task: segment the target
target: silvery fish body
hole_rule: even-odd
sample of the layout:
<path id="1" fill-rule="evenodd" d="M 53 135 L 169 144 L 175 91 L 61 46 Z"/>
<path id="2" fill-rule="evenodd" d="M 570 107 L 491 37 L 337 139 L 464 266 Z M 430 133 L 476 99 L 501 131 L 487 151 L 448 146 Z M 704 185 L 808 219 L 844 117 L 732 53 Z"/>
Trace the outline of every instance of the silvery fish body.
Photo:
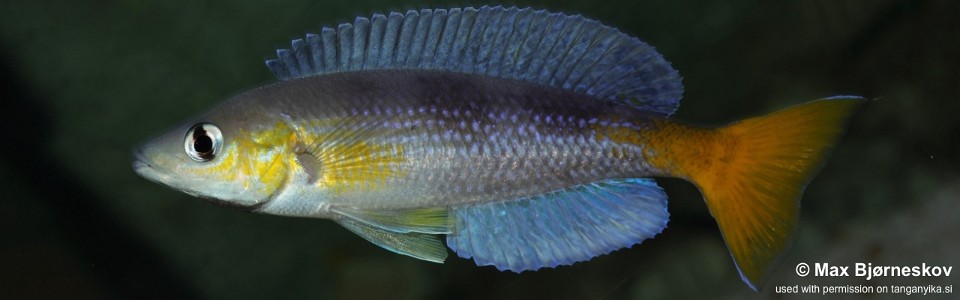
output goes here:
<path id="1" fill-rule="evenodd" d="M 504 270 L 520 271 L 565 265 L 634 245 L 661 232 L 667 226 L 667 197 L 650 176 L 680 177 L 696 183 L 719 224 L 744 280 L 755 289 L 786 250 L 795 229 L 800 195 L 840 132 L 841 124 L 860 98 L 845 96 L 811 103 L 716 129 L 686 126 L 668 118 L 679 104 L 682 87 L 678 73 L 649 45 L 586 18 L 517 8 L 485 7 L 412 11 L 364 18 L 296 40 L 266 64 L 281 81 L 236 96 L 206 114 L 143 145 L 135 153 L 134 169 L 146 178 L 215 202 L 268 214 L 331 219 L 364 238 L 391 251 L 434 262 L 444 261 L 447 251 L 438 236 L 446 234 L 446 244 L 460 256 Z"/>
<path id="2" fill-rule="evenodd" d="M 319 165 L 316 174 L 306 174 L 289 182 L 272 201 L 263 205 L 262 211 L 298 215 L 300 211 L 289 211 L 290 203 L 302 201 L 302 194 L 318 188 L 325 176 L 340 178 L 320 185 L 335 187 L 320 198 L 332 205 L 348 205 L 364 209 L 391 209 L 462 206 L 530 197 L 565 188 L 613 178 L 637 178 L 663 174 L 644 161 L 641 146 L 614 142 L 599 135 L 597 128 L 618 127 L 639 129 L 653 114 L 628 107 L 624 104 L 597 100 L 570 92 L 513 80 L 437 71 L 362 71 L 299 79 L 265 87 L 239 97 L 238 102 L 257 102 L 273 111 L 271 119 L 250 120 L 256 123 L 284 123 L 295 129 L 297 140 L 328 153 L 340 148 L 346 153 L 302 155 L 297 159 Z M 361 143 L 372 151 L 359 159 L 352 143 Z M 330 163 L 326 156 L 350 156 L 347 163 Z M 352 164 L 349 168 L 327 164 Z M 326 91 L 323 96 L 310 91 Z M 252 103 L 236 104 L 247 108 Z"/>

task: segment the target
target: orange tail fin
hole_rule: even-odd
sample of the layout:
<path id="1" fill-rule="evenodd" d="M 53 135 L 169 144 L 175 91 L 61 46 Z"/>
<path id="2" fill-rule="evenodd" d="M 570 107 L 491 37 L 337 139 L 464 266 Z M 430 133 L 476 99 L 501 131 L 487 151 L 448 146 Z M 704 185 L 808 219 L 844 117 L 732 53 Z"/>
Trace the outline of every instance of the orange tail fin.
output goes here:
<path id="1" fill-rule="evenodd" d="M 712 215 L 716 220 L 743 279 L 754 291 L 763 285 L 767 276 L 780 262 L 790 246 L 797 227 L 801 195 L 805 187 L 824 163 L 825 157 L 845 128 L 845 121 L 851 113 L 864 99 L 857 97 L 835 97 L 805 103 L 774 113 L 741 121 L 715 130 L 695 130 L 694 138 L 700 141 L 696 147 L 678 147 L 692 151 L 685 162 L 681 156 L 672 163 L 679 176 L 687 177 L 698 186 Z"/>

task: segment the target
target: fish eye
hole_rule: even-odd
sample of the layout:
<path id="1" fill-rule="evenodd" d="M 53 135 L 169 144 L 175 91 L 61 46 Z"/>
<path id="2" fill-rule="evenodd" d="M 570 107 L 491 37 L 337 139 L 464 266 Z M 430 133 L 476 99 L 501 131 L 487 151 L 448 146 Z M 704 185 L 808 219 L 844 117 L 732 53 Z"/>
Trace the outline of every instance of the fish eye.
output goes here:
<path id="1" fill-rule="evenodd" d="M 184 151 L 194 160 L 200 162 L 204 162 L 212 160 L 219 154 L 223 139 L 221 131 L 216 125 L 210 123 L 202 122 L 194 125 L 187 131 L 184 143 Z"/>

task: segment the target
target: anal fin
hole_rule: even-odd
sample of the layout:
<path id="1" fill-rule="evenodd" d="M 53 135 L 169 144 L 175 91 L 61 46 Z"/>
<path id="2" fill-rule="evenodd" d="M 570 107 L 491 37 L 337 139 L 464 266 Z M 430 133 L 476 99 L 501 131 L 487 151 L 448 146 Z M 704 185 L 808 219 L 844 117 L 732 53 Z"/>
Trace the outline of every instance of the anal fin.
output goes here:
<path id="1" fill-rule="evenodd" d="M 464 258 L 472 258 L 479 265 L 493 265 L 499 269 L 518 272 L 562 265 L 567 265 L 637 244 L 660 233 L 666 226 L 668 218 L 666 195 L 651 178 L 608 180 L 581 185 L 536 196 L 512 201 L 455 208 L 456 232 L 447 236 L 447 245 Z"/>

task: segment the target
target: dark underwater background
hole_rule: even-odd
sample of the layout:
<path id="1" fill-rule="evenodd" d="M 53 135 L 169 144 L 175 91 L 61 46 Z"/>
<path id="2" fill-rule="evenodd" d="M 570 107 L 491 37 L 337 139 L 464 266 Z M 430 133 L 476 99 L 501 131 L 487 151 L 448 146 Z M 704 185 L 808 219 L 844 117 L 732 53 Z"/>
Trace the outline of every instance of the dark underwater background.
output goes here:
<path id="1" fill-rule="evenodd" d="M 655 46 L 684 77 L 685 95 L 676 118 L 695 124 L 719 125 L 825 96 L 849 94 L 872 98 L 851 120 L 849 130 L 822 171 L 809 185 L 802 201 L 801 228 L 795 246 L 759 294 L 749 289 L 740 279 L 715 224 L 694 185 L 681 180 L 659 179 L 670 196 L 671 222 L 662 234 L 639 245 L 571 266 L 517 274 L 478 266 L 453 254 L 444 265 L 424 262 L 378 248 L 330 221 L 259 215 L 221 208 L 138 177 L 131 169 L 131 149 L 137 144 L 239 92 L 274 81 L 262 61 L 293 38 L 363 16 L 391 11 L 487 4 L 482 2 L 357 0 L 351 1 L 0 1 L 0 249 L 0 299 L 41 298 L 154 298 L 469 299 L 610 299 L 791 298 L 800 296 L 776 294 L 776 285 L 960 285 L 960 274 L 936 278 L 798 277 L 793 270 L 798 263 L 917 265 L 922 263 L 960 267 L 960 3 L 951 1 L 880 0 L 876 1 L 537 1 L 512 4 L 582 14 L 614 26 Z M 857 297 L 880 298 L 899 296 L 868 294 Z"/>

